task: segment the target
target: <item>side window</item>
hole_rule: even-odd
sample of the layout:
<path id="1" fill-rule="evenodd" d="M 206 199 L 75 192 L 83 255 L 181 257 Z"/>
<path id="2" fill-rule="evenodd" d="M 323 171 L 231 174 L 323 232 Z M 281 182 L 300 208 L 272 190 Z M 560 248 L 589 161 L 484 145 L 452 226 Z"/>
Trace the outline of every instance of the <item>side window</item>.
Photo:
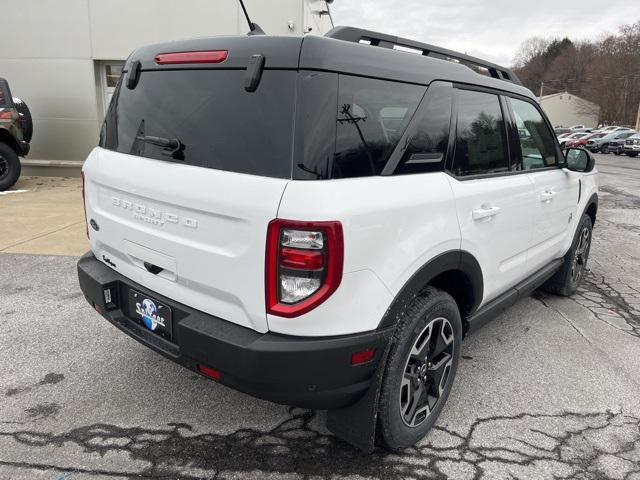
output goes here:
<path id="1" fill-rule="evenodd" d="M 507 153 L 505 126 L 498 96 L 493 94 L 463 90 L 457 90 L 458 101 L 457 124 L 457 133 L 453 173 L 457 176 L 465 176 L 509 171 L 509 161 Z"/>
<path id="2" fill-rule="evenodd" d="M 528 102 L 512 98 L 509 98 L 516 123 L 521 151 L 521 155 L 514 170 L 528 170 L 540 168 L 552 167 L 557 165 L 556 149 L 553 135 L 547 126 L 542 116 L 534 105 Z M 575 138 L 587 135 L 583 133 Z"/>
<path id="3" fill-rule="evenodd" d="M 333 167 L 331 178 L 346 178 L 379 175 L 404 132 L 425 92 L 425 87 L 394 82 L 341 75 L 339 81 L 336 140 Z"/>
<path id="4" fill-rule="evenodd" d="M 410 174 L 443 171 L 443 162 L 448 144 L 450 128 L 452 103 L 452 92 L 449 88 L 447 91 L 428 99 L 425 107 L 421 109 L 415 121 L 415 132 L 412 136 L 399 164 L 396 168 L 395 174 Z"/>

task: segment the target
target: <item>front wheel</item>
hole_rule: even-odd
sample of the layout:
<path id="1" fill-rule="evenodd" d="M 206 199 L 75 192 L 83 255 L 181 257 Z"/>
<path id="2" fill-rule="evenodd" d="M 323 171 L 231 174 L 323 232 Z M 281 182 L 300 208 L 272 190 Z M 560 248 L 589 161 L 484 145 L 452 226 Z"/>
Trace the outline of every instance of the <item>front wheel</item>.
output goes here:
<path id="1" fill-rule="evenodd" d="M 629 155 L 627 156 L 634 158 L 639 154 L 636 152 L 631 152 L 626 154 Z"/>
<path id="2" fill-rule="evenodd" d="M 602 154 L 609 154 L 609 148 L 608 144 L 606 144 L 602 146 L 601 151 Z"/>
<path id="3" fill-rule="evenodd" d="M 0 192 L 7 190 L 13 186 L 17 181 L 20 175 L 21 169 L 21 165 L 17 153 L 10 147 L 4 143 L 0 143 Z"/>
<path id="4" fill-rule="evenodd" d="M 586 268 L 590 250 L 592 235 L 592 223 L 591 219 L 587 214 L 583 214 L 581 219 L 571 247 L 565 256 L 563 265 L 557 273 L 542 286 L 544 290 L 557 295 L 564 296 L 569 296 L 574 294 L 580 285 L 586 274 Z"/>
<path id="5" fill-rule="evenodd" d="M 412 446 L 424 437 L 436 421 L 449 395 L 458 366 L 462 336 L 462 323 L 457 305 L 450 295 L 440 290 L 429 287 L 424 293 L 416 298 L 403 316 L 394 334 L 394 343 L 390 352 L 382 383 L 379 410 L 379 441 L 391 451 Z"/>

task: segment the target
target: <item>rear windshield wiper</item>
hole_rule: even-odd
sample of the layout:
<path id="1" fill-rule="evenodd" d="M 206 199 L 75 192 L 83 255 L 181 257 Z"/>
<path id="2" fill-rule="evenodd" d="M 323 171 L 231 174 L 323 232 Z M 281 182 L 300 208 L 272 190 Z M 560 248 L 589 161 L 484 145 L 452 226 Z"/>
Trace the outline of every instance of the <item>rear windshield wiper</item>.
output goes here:
<path id="1" fill-rule="evenodd" d="M 162 153 L 168 155 L 177 160 L 184 160 L 184 152 L 185 146 L 178 138 L 168 138 L 152 136 L 138 135 L 136 139 L 146 143 L 154 145 L 162 148 L 167 151 Z"/>

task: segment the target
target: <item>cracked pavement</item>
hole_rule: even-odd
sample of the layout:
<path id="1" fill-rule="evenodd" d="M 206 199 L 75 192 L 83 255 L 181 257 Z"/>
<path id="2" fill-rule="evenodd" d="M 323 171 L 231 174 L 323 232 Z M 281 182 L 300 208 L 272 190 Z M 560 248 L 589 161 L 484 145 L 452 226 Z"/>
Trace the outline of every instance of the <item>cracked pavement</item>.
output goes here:
<path id="1" fill-rule="evenodd" d="M 198 376 L 162 358 L 115 329 L 89 308 L 76 285 L 75 258 L 9 254 L 0 255 L 0 479 L 104 479 L 315 478 L 604 479 L 640 480 L 640 186 L 640 159 L 599 155 L 597 161 L 602 187 L 599 211 L 589 263 L 590 271 L 578 294 L 569 300 L 538 292 L 514 306 L 464 342 L 460 366 L 452 394 L 436 427 L 421 444 L 398 455 L 379 451 L 367 457 L 329 434 L 324 425 L 325 413 L 289 408 L 254 399 Z"/>

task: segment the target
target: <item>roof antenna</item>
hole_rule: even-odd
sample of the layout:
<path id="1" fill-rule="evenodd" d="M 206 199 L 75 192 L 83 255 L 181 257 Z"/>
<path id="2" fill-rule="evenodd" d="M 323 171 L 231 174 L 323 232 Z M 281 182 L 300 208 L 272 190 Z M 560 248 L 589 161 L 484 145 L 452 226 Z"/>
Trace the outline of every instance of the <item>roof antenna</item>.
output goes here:
<path id="1" fill-rule="evenodd" d="M 252 22 L 245 6 L 243 0 L 239 0 L 241 6 L 245 16 L 250 29 L 250 31 L 246 34 L 249 35 L 265 35 L 265 33 L 261 28 L 260 26 Z"/>

